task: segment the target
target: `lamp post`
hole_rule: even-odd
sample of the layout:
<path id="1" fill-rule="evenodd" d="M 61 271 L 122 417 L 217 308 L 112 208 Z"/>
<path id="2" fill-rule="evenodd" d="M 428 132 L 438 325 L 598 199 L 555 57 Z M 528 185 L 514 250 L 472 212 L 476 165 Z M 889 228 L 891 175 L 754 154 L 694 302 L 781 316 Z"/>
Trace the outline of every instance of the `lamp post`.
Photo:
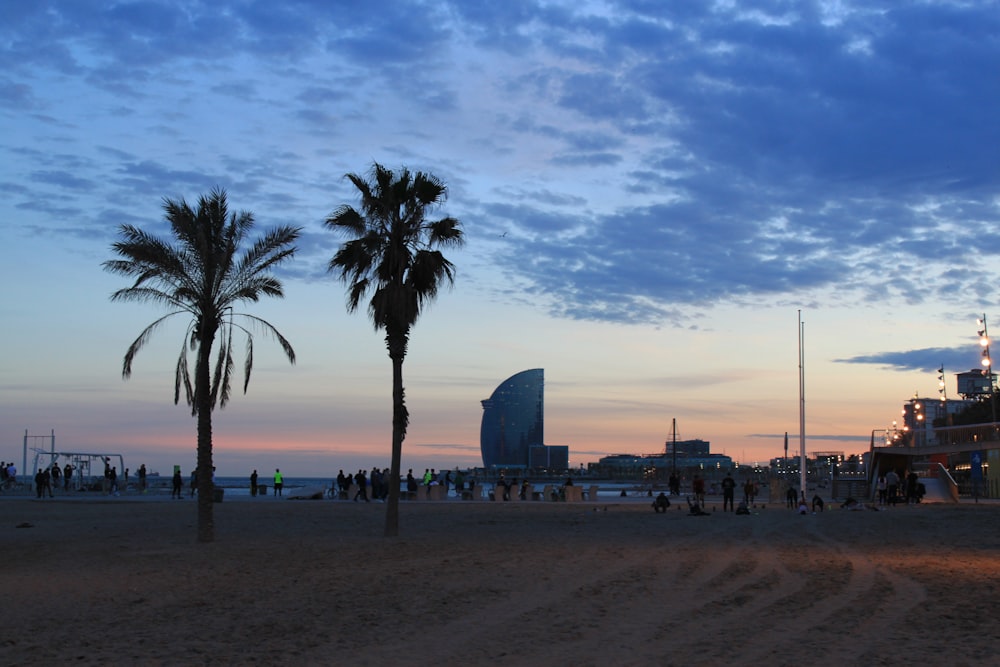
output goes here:
<path id="1" fill-rule="evenodd" d="M 912 403 L 913 413 L 913 439 L 912 446 L 918 446 L 918 440 L 922 439 L 924 444 L 926 444 L 926 431 L 924 407 L 916 392 Z"/>
<path id="2" fill-rule="evenodd" d="M 993 423 L 997 423 L 996 408 L 996 391 L 995 376 L 993 375 L 991 358 L 989 346 L 989 339 L 987 323 L 985 313 L 982 318 L 977 320 L 978 333 L 982 350 L 981 356 L 982 374 L 987 377 L 989 384 L 989 397 Z"/>

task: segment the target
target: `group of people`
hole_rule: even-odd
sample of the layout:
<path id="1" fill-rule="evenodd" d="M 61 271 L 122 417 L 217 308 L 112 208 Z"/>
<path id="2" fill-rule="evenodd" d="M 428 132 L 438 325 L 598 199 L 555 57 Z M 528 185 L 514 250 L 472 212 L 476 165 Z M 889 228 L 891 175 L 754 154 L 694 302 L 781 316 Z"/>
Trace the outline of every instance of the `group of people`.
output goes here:
<path id="1" fill-rule="evenodd" d="M 16 486 L 17 474 L 17 466 L 12 462 L 8 463 L 4 462 L 0 462 L 0 489 L 5 490 Z"/>
<path id="2" fill-rule="evenodd" d="M 916 472 L 912 471 L 907 475 L 903 484 L 896 470 L 890 469 L 885 475 L 881 475 L 877 481 L 877 502 L 879 506 L 889 505 L 894 506 L 898 503 L 915 504 L 920 503 L 924 494 L 924 488 Z"/>

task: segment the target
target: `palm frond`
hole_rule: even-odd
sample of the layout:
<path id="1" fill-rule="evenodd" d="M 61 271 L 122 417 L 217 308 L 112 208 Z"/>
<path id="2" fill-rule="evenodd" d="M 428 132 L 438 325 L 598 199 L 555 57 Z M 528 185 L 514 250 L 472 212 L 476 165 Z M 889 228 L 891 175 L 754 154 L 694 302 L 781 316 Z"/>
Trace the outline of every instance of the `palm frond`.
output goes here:
<path id="1" fill-rule="evenodd" d="M 244 383 L 243 388 L 244 394 L 246 394 L 250 380 L 253 364 L 253 336 L 248 334 L 246 337 L 246 347 L 244 361 Z"/>
<path id="2" fill-rule="evenodd" d="M 180 390 L 183 385 L 185 394 L 186 402 L 192 409 L 192 416 L 197 415 L 197 406 L 195 400 L 195 395 L 190 378 L 187 361 L 187 345 L 182 345 L 175 372 L 175 381 L 174 402 L 175 406 L 179 402 Z"/>
<path id="3" fill-rule="evenodd" d="M 123 360 L 123 367 L 122 372 L 123 378 L 127 379 L 131 376 L 133 360 L 138 353 L 145 345 L 153 334 L 163 323 L 167 319 L 180 313 L 177 311 L 162 316 L 146 327 L 128 348 Z"/>
<path id="4" fill-rule="evenodd" d="M 237 313 L 238 316 L 249 321 L 252 326 L 266 335 L 275 339 L 281 347 L 286 357 L 291 364 L 296 364 L 296 356 L 293 348 L 290 343 L 272 324 L 265 320 L 256 316 L 245 313 Z M 249 343 L 252 336 L 248 331 L 247 335 Z M 248 352 L 252 351 L 249 346 Z"/>

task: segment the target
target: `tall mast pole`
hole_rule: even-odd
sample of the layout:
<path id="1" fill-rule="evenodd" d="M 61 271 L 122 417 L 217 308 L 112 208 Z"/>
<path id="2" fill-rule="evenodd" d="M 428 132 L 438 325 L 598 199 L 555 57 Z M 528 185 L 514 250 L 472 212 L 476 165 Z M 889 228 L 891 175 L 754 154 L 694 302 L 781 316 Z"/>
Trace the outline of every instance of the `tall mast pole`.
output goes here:
<path id="1" fill-rule="evenodd" d="M 798 317 L 799 322 L 798 329 L 799 368 L 800 420 L 800 489 L 803 495 L 807 489 L 806 456 L 805 431 L 805 388 L 804 365 L 804 326 L 801 317 L 801 310 L 798 310 Z"/>

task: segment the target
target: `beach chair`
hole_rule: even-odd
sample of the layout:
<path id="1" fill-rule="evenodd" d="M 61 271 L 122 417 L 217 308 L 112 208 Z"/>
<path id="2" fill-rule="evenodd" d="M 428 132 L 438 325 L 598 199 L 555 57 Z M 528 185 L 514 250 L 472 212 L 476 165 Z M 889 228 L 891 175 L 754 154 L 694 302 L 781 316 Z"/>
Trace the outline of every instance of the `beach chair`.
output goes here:
<path id="1" fill-rule="evenodd" d="M 581 502 L 582 500 L 583 491 L 582 487 L 576 486 L 564 486 L 563 489 L 566 502 Z"/>
<path id="2" fill-rule="evenodd" d="M 598 499 L 598 485 L 589 485 L 587 492 L 587 500 L 595 503 Z"/>
<path id="3" fill-rule="evenodd" d="M 542 492 L 542 500 L 547 501 L 552 500 L 553 486 L 551 485 L 545 485 Z"/>

